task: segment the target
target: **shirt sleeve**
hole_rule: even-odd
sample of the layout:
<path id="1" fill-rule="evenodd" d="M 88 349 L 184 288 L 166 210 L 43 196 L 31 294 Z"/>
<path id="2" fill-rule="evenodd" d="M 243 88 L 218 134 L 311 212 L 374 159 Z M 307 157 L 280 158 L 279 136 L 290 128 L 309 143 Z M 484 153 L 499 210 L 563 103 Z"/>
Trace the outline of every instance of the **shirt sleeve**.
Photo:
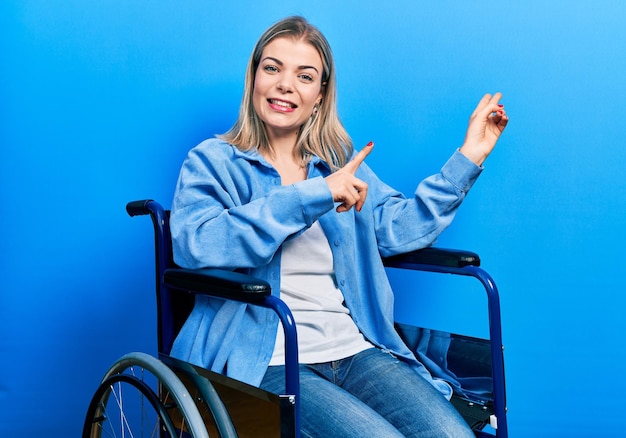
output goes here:
<path id="1" fill-rule="evenodd" d="M 174 196 L 170 221 L 175 262 L 181 266 L 190 268 L 217 267 L 230 269 L 255 267 L 267 264 L 285 240 L 309 226 L 323 214 L 333 208 L 332 196 L 323 178 L 315 178 L 284 187 L 275 171 L 257 161 L 251 161 L 235 155 L 233 147 L 213 142 L 205 142 L 192 150 L 183 164 Z"/>
<path id="2" fill-rule="evenodd" d="M 374 205 L 372 206 L 378 246 L 383 257 L 419 249 L 432 245 L 440 234 L 452 222 L 460 205 L 482 171 L 482 167 L 478 166 L 457 150 L 442 168 L 440 172 L 425 179 L 419 183 L 413 197 L 408 198 L 380 181 L 371 174 L 370 191 Z"/>

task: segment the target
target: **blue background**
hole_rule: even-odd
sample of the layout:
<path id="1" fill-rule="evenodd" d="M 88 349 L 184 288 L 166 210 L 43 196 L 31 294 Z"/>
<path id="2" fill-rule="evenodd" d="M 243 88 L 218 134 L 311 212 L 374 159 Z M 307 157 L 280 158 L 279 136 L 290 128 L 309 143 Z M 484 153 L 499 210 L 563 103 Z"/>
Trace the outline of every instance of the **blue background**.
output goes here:
<path id="1" fill-rule="evenodd" d="M 439 245 L 476 250 L 501 290 L 511 437 L 609 437 L 624 433 L 624 291 L 623 261 L 626 200 L 625 166 L 626 108 L 625 4 L 619 1 L 521 2 L 318 1 L 310 6 L 288 1 L 252 2 L 77 0 L 7 0 L 0 2 L 0 191 L 1 218 L 0 309 L 0 436 L 78 436 L 88 401 L 105 369 L 126 351 L 155 351 L 151 223 L 145 218 L 128 219 L 123 209 L 127 201 L 151 196 L 169 206 L 178 171 L 188 149 L 203 139 L 226 130 L 236 118 L 247 58 L 258 36 L 271 22 L 294 13 L 304 14 L 324 32 L 333 46 L 338 68 L 340 114 L 358 146 L 374 139 L 376 147 L 368 162 L 387 182 L 410 195 L 419 180 L 437 170 L 463 139 L 468 116 L 484 92 L 502 91 L 511 123 L 452 227 L 440 239 Z M 400 305 L 400 317 L 465 328 L 483 307 L 473 308 L 473 298 L 482 299 L 480 289 L 454 281 L 425 278 L 419 287 L 438 291 L 428 299 L 412 298 L 407 280 L 395 278 L 402 302 L 412 304 L 412 316 Z M 452 301 L 461 305 L 454 323 L 447 322 Z"/>

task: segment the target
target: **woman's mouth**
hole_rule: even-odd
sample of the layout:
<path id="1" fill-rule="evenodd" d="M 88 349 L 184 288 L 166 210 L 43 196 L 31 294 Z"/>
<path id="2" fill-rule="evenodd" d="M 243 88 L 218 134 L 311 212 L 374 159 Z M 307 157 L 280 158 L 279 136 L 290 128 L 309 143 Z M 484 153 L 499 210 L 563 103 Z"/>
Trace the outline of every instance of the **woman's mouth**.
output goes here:
<path id="1" fill-rule="evenodd" d="M 277 99 L 268 99 L 268 102 L 272 108 L 281 111 L 287 111 L 285 112 L 293 111 L 296 107 L 297 109 L 297 105 L 293 104 L 293 103 Z"/>

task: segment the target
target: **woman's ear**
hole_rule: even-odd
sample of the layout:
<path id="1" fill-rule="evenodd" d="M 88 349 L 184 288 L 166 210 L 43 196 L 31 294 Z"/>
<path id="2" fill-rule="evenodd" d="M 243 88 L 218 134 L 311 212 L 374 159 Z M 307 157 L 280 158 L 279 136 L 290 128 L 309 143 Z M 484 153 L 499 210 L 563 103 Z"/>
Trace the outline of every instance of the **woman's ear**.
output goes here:
<path id="1" fill-rule="evenodd" d="M 324 96 L 326 91 L 327 81 L 323 81 L 321 85 L 321 87 L 319 95 L 318 94 L 319 99 L 317 103 L 317 104 L 321 104 L 321 102 Z"/>

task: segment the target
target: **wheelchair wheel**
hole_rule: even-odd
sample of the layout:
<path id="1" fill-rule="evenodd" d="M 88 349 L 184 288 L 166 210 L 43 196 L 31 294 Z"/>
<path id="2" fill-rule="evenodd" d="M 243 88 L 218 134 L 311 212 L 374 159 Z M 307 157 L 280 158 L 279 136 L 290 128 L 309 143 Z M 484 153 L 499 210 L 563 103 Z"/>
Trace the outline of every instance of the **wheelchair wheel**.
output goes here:
<path id="1" fill-rule="evenodd" d="M 118 437 L 184 437 L 205 438 L 209 436 L 197 407 L 187 389 L 171 369 L 154 357 L 143 353 L 129 353 L 114 363 L 105 375 L 90 403 L 83 428 L 83 438 Z M 151 388 L 157 388 L 159 395 Z"/>

